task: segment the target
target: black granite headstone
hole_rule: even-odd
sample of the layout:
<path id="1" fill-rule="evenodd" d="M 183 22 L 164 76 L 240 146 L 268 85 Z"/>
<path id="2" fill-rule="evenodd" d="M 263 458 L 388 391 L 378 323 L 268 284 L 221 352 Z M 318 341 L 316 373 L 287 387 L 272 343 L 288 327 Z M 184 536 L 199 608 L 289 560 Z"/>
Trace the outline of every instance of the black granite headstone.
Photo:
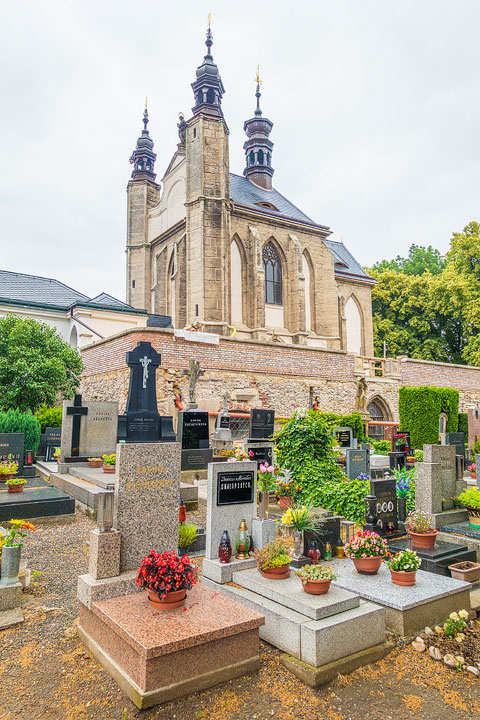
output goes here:
<path id="1" fill-rule="evenodd" d="M 247 442 L 246 450 L 248 453 L 253 452 L 253 456 L 251 456 L 251 460 L 257 462 L 257 466 L 259 469 L 260 464 L 268 463 L 268 465 L 273 465 L 273 445 L 268 446 L 256 447 L 250 447 Z"/>
<path id="2" fill-rule="evenodd" d="M 421 570 L 449 577 L 451 576 L 448 566 L 457 562 L 466 561 L 476 562 L 476 555 L 475 550 L 470 550 L 467 545 L 460 545 L 437 540 L 433 548 L 426 549 L 414 547 L 410 538 L 406 539 L 395 539 L 388 542 L 389 550 L 392 554 L 400 552 L 407 549 L 414 550 L 421 561 Z"/>
<path id="3" fill-rule="evenodd" d="M 160 438 L 162 442 L 176 442 L 176 435 L 173 426 L 173 416 L 160 416 Z"/>
<path id="4" fill-rule="evenodd" d="M 407 456 L 406 452 L 392 452 L 388 453 L 390 461 L 390 470 L 401 469 L 406 466 L 406 460 Z"/>
<path id="5" fill-rule="evenodd" d="M 217 478 L 217 505 L 227 505 L 243 503 L 253 503 L 254 499 L 254 494 L 255 480 L 253 471 L 246 471 L 238 470 L 218 473 Z"/>
<path id="6" fill-rule="evenodd" d="M 24 433 L 0 433 L 0 461 L 7 461 L 11 455 L 11 460 L 18 463 L 18 471 L 16 476 L 22 476 L 24 463 Z"/>
<path id="7" fill-rule="evenodd" d="M 46 443 L 45 445 L 46 436 L 43 432 L 40 436 L 39 440 L 39 444 L 37 449 L 36 456 L 39 460 L 45 459 L 46 447 Z"/>
<path id="8" fill-rule="evenodd" d="M 181 444 L 182 450 L 190 450 L 205 449 L 209 448 L 209 419 L 208 412 L 200 409 L 189 409 L 179 413 L 178 418 L 178 429 L 177 427 L 178 440 Z"/>
<path id="9" fill-rule="evenodd" d="M 353 448 L 353 432 L 352 428 L 346 426 L 344 427 L 333 427 L 333 434 L 336 436 L 338 445 L 343 448 Z"/>
<path id="10" fill-rule="evenodd" d="M 465 457 L 465 432 L 448 432 L 445 436 L 445 441 L 447 445 L 454 445 L 456 448 L 456 455 L 461 455 L 459 456 Z"/>
<path id="11" fill-rule="evenodd" d="M 223 429 L 230 429 L 230 415 L 221 413 L 219 413 L 217 417 L 216 426 L 217 427 Z"/>
<path id="12" fill-rule="evenodd" d="M 126 442 L 158 442 L 160 438 L 160 417 L 157 406 L 156 389 L 156 369 L 161 363 L 161 357 L 149 342 L 139 342 L 135 349 L 126 353 L 126 362 L 130 369 L 130 379 L 127 403 L 125 414 L 127 418 Z"/>
<path id="13" fill-rule="evenodd" d="M 71 458 L 79 457 L 80 434 L 82 417 L 88 414 L 88 408 L 82 406 L 82 396 L 79 394 L 75 394 L 74 397 L 73 406 L 68 406 L 66 409 L 66 413 L 73 416 L 71 438 Z"/>
<path id="14" fill-rule="evenodd" d="M 61 428 L 57 427 L 47 427 L 45 430 L 45 458 L 47 462 L 51 462 L 55 460 L 54 453 L 55 448 L 59 448 L 61 445 Z"/>
<path id="15" fill-rule="evenodd" d="M 340 537 L 340 528 L 341 516 L 332 516 L 322 520 L 318 528 L 304 530 L 304 554 L 306 556 L 313 540 L 317 542 L 323 558 L 326 543 L 330 543 L 332 549 L 338 544 Z"/>
<path id="16" fill-rule="evenodd" d="M 271 439 L 274 432 L 275 410 L 255 409 L 250 410 L 250 419 L 249 438 L 253 440 L 258 439 Z"/>
<path id="17" fill-rule="evenodd" d="M 393 523 L 394 531 L 398 530 L 396 481 L 396 479 L 384 479 L 382 480 L 370 480 L 370 489 L 371 495 L 374 495 L 376 499 L 376 513 L 379 521 L 377 532 L 383 535 L 387 535 L 387 523 Z"/>

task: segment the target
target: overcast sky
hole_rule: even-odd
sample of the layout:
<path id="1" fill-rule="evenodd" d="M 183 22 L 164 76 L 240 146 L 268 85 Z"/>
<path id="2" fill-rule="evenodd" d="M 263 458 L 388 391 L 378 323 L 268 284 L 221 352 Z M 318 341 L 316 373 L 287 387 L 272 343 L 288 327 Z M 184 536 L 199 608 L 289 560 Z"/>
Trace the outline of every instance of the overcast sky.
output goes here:
<path id="1" fill-rule="evenodd" d="M 92 297 L 102 290 L 125 299 L 126 186 L 131 172 L 129 157 L 140 132 L 144 98 L 149 96 L 150 128 L 157 155 L 156 171 L 161 178 L 176 148 L 178 111 L 190 118 L 193 99 L 190 84 L 203 57 L 207 13 L 212 12 L 213 54 L 225 85 L 224 114 L 230 130 L 231 172 L 243 173 L 243 121 L 253 114 L 255 65 L 261 64 L 263 114 L 272 120 L 274 186 L 318 222 L 330 226 L 363 265 L 407 252 L 410 243 L 430 244 L 446 252 L 451 234 L 480 216 L 480 54 L 478 46 L 480 3 L 476 0 L 263 0 L 259 2 L 132 0 L 18 0 L 14 3 L 3 0 L 0 90 L 1 183 L 0 196 L 1 268 L 57 278 Z"/>

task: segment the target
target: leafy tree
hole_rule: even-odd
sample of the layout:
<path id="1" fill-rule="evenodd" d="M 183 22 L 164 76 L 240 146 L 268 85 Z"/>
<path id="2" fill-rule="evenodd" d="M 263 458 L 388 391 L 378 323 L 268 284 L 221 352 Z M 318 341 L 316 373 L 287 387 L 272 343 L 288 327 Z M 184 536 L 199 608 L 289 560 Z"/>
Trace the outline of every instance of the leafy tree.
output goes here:
<path id="1" fill-rule="evenodd" d="M 412 244 L 409 250 L 409 254 L 407 258 L 403 258 L 397 255 L 396 260 L 383 260 L 377 263 L 373 266 L 373 270 L 380 272 L 387 270 L 392 270 L 398 273 L 403 273 L 409 275 L 421 275 L 427 271 L 434 275 L 440 274 L 446 266 L 447 261 L 441 254 L 439 250 L 435 249 L 431 246 L 425 247 Z"/>
<path id="2" fill-rule="evenodd" d="M 54 405 L 58 394 L 66 398 L 72 397 L 79 384 L 83 365 L 78 352 L 62 339 L 55 329 L 31 319 L 24 319 L 14 315 L 9 315 L 0 319 L 0 410 L 17 409 L 24 411 L 29 409 L 33 412 L 43 403 Z"/>

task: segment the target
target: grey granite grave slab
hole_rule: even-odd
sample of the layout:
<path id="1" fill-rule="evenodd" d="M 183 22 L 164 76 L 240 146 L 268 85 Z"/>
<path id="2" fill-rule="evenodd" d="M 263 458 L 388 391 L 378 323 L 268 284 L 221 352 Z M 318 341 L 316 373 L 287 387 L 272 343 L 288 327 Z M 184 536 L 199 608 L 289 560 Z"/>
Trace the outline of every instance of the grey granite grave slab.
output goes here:
<path id="1" fill-rule="evenodd" d="M 236 462 L 230 463 L 226 462 L 210 463 L 208 467 L 207 496 L 207 507 L 206 530 L 207 535 L 206 548 L 206 559 L 218 559 L 218 549 L 222 532 L 226 529 L 230 536 L 233 553 L 235 552 L 235 540 L 240 521 L 245 518 L 250 534 L 252 530 L 252 520 L 257 514 L 256 492 L 254 487 L 252 502 L 246 502 L 222 505 L 217 505 L 217 491 L 218 475 L 222 473 L 239 472 L 253 472 L 255 484 L 257 473 L 257 463 L 253 462 Z"/>
<path id="2" fill-rule="evenodd" d="M 470 526 L 469 521 L 465 522 L 453 523 L 442 526 L 442 532 L 453 533 L 459 535 L 463 535 L 467 537 L 475 539 L 480 541 L 480 529 L 476 529 Z"/>
<path id="3" fill-rule="evenodd" d="M 315 620 L 334 615 L 359 606 L 359 597 L 338 587 L 331 586 L 329 592 L 324 595 L 310 595 L 303 590 L 301 580 L 292 572 L 289 578 L 280 581 L 264 578 L 257 569 L 233 572 L 233 582 L 266 598 Z"/>
<path id="4" fill-rule="evenodd" d="M 82 407 L 87 408 L 87 414 L 81 417 L 80 428 L 79 457 L 98 457 L 105 453 L 109 454 L 114 453 L 117 440 L 118 418 L 118 402 L 104 402 L 82 401 Z M 63 464 L 66 458 L 71 456 L 72 432 L 73 416 L 68 414 L 66 408 L 72 405 L 72 400 L 63 401 L 61 452 L 60 461 Z"/>
<path id="5" fill-rule="evenodd" d="M 303 623 L 301 627 L 301 659 L 311 665 L 318 667 L 384 642 L 385 638 L 385 609 L 369 602 L 361 602 L 358 606 L 340 614 L 314 621 Z"/>
<path id="6" fill-rule="evenodd" d="M 424 461 L 416 465 L 415 496 L 415 508 L 431 514 L 440 513 L 442 510 L 442 500 L 443 496 L 442 481 L 442 469 L 440 463 L 432 463 Z"/>
<path id="7" fill-rule="evenodd" d="M 232 581 L 233 573 L 239 570 L 244 570 L 256 567 L 256 559 L 252 557 L 242 560 L 236 559 L 233 555 L 229 563 L 221 563 L 219 559 L 211 559 L 205 558 L 202 567 L 202 577 L 207 578 L 217 583 L 222 584 L 227 583 Z"/>
<path id="8" fill-rule="evenodd" d="M 143 557 L 153 549 L 157 551 L 176 551 L 178 547 L 178 509 L 180 482 L 180 444 L 172 443 L 141 443 L 119 444 L 117 448 L 117 475 L 115 479 L 114 527 L 121 532 L 120 570 L 125 571 L 138 568 Z"/>
<path id="9" fill-rule="evenodd" d="M 439 463 L 441 466 L 441 496 L 445 501 L 445 510 L 453 509 L 453 498 L 456 492 L 456 448 L 452 445 L 425 445 L 423 459 L 424 463 Z M 438 509 L 432 512 L 440 512 Z"/>

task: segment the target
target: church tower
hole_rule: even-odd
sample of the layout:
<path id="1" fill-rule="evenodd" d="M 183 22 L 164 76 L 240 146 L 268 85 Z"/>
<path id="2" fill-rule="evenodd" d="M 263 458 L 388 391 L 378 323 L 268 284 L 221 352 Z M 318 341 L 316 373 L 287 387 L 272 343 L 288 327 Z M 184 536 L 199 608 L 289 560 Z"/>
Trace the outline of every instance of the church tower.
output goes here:
<path id="1" fill-rule="evenodd" d="M 192 118 L 187 122 L 186 143 L 186 174 L 187 300 L 187 323 L 193 323 L 197 320 L 204 322 L 206 331 L 222 333 L 229 314 L 228 273 L 225 260 L 229 252 L 230 224 L 229 149 L 228 130 L 221 107 L 222 97 L 225 91 L 217 65 L 213 61 L 211 50 L 213 42 L 211 29 L 209 24 L 205 43 L 207 50 L 202 63 L 197 69 L 196 78 L 192 85 L 195 102 Z"/>
<path id="2" fill-rule="evenodd" d="M 249 139 L 244 143 L 244 147 L 246 158 L 246 166 L 243 173 L 245 177 L 256 185 L 267 190 L 272 190 L 272 179 L 274 171 L 271 165 L 271 160 L 274 143 L 269 139 L 269 135 L 273 127 L 273 123 L 268 119 L 262 117 L 262 112 L 260 108 L 260 86 L 261 82 L 257 68 L 257 84 L 256 91 L 257 105 L 255 110 L 254 117 L 244 122 L 244 129 Z"/>
<path id="3" fill-rule="evenodd" d="M 156 175 L 154 171 L 156 155 L 153 151 L 154 144 L 149 134 L 147 127 L 149 119 L 146 103 L 143 118 L 143 129 L 130 159 L 133 169 L 127 188 L 127 283 L 126 302 L 134 307 L 149 310 L 151 305 L 150 296 L 151 292 L 150 269 L 150 250 L 147 245 L 148 231 L 148 210 L 159 202 L 160 185 L 155 182 Z"/>

